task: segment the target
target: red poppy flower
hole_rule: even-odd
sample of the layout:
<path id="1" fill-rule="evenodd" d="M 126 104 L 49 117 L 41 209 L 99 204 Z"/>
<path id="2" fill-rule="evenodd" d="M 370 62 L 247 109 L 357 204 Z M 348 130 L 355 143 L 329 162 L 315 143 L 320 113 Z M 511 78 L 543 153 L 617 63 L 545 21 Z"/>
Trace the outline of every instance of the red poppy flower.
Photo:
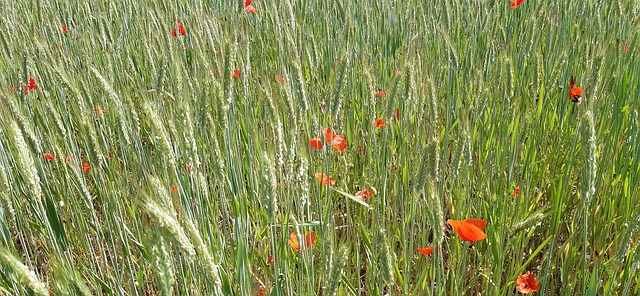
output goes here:
<path id="1" fill-rule="evenodd" d="M 83 162 L 82 166 L 82 170 L 87 173 L 90 171 L 90 166 L 88 162 Z"/>
<path id="2" fill-rule="evenodd" d="M 425 255 L 429 255 L 433 252 L 433 248 L 431 247 L 427 247 L 429 248 L 417 248 L 417 251 L 422 254 Z"/>
<path id="3" fill-rule="evenodd" d="M 253 5 L 249 5 L 245 6 L 245 11 L 247 11 L 247 12 L 252 14 L 256 13 L 257 10 L 256 9 Z"/>
<path id="4" fill-rule="evenodd" d="M 66 163 L 71 163 L 69 162 L 73 161 L 74 157 L 73 155 L 67 155 L 66 158 Z"/>
<path id="5" fill-rule="evenodd" d="M 171 33 L 172 37 L 177 37 L 177 33 L 175 28 L 173 28 Z"/>
<path id="6" fill-rule="evenodd" d="M 178 20 L 178 29 L 181 35 L 186 35 L 186 30 L 181 21 L 182 20 Z"/>
<path id="7" fill-rule="evenodd" d="M 176 191 L 177 193 L 177 186 L 173 185 L 171 186 L 170 187 L 171 192 L 175 193 Z"/>
<path id="8" fill-rule="evenodd" d="M 341 152 L 346 149 L 347 145 L 347 141 L 345 137 L 341 135 L 336 135 L 335 137 L 334 135 L 332 142 L 332 146 L 336 151 Z"/>
<path id="9" fill-rule="evenodd" d="M 375 123 L 376 128 L 384 128 L 385 126 L 385 121 L 382 119 L 377 119 L 376 118 Z"/>
<path id="10" fill-rule="evenodd" d="M 66 25 L 62 25 L 62 29 L 65 34 L 66 32 L 67 34 L 68 30 Z"/>
<path id="11" fill-rule="evenodd" d="M 260 296 L 264 296 L 265 295 L 265 291 L 261 291 L 263 290 L 259 291 L 258 295 Z"/>
<path id="12" fill-rule="evenodd" d="M 108 156 L 110 159 L 113 159 L 114 155 L 111 151 L 110 153 L 109 151 Z"/>
<path id="13" fill-rule="evenodd" d="M 358 150 L 358 152 L 360 155 L 364 155 L 363 154 L 364 151 L 363 146 L 360 146 Z"/>
<path id="14" fill-rule="evenodd" d="M 333 64 L 334 67 L 336 67 L 340 64 L 339 63 L 338 61 L 334 61 Z"/>
<path id="15" fill-rule="evenodd" d="M 335 185 L 335 180 L 332 176 L 328 176 L 324 173 L 316 173 L 315 176 L 316 178 L 320 183 L 321 181 L 324 186 L 330 185 L 328 186 L 331 186 Z"/>
<path id="16" fill-rule="evenodd" d="M 314 138 L 310 139 L 310 145 L 314 148 L 320 150 L 322 149 L 322 140 L 318 138 Z"/>
<path id="17" fill-rule="evenodd" d="M 319 139 L 320 137 L 324 137 L 325 142 L 330 143 L 328 142 L 332 142 L 333 139 L 336 135 L 332 130 L 330 127 L 329 127 L 322 129 L 320 132 Z"/>
<path id="18" fill-rule="evenodd" d="M 450 219 L 446 222 L 451 226 L 461 240 L 472 242 L 479 241 L 484 239 L 488 236 L 483 232 L 484 227 L 486 226 L 487 222 L 483 220 L 471 218 L 461 221 L 454 220 Z"/>
<path id="19" fill-rule="evenodd" d="M 310 232 L 305 232 L 305 247 L 304 249 L 300 249 L 299 242 L 297 236 L 295 232 L 291 232 L 288 242 L 289 244 L 295 251 L 302 252 L 307 249 L 309 249 L 315 244 L 317 239 L 315 233 L 312 231 L 308 231 Z"/>
<path id="20" fill-rule="evenodd" d="M 44 153 L 44 157 L 48 160 L 51 161 L 55 159 L 55 157 L 49 153 Z"/>
<path id="21" fill-rule="evenodd" d="M 374 192 L 368 189 L 364 189 L 356 192 L 355 197 L 365 201 L 370 198 L 374 196 Z"/>
<path id="22" fill-rule="evenodd" d="M 239 69 L 235 69 L 233 72 L 232 76 L 235 78 L 239 78 L 241 74 L 240 70 Z"/>
<path id="23" fill-rule="evenodd" d="M 253 0 L 246 0 L 245 2 L 245 6 L 247 6 L 251 5 Z"/>
<path id="24" fill-rule="evenodd" d="M 191 166 L 190 165 L 186 165 L 186 169 L 188 174 L 192 173 L 191 172 Z"/>
<path id="25" fill-rule="evenodd" d="M 581 103 L 581 98 L 583 90 L 583 88 L 581 87 L 575 87 L 575 80 L 573 74 L 570 79 L 570 83 L 569 96 L 572 102 L 577 103 L 577 104 Z"/>
<path id="26" fill-rule="evenodd" d="M 37 87 L 36 82 L 33 78 L 34 77 L 29 77 L 29 87 L 28 85 L 27 90 L 34 90 L 38 89 L 38 85 Z"/>
<path id="27" fill-rule="evenodd" d="M 524 3 L 524 0 L 510 0 L 511 3 L 510 8 L 513 9 L 514 9 L 518 7 Z"/>
<path id="28" fill-rule="evenodd" d="M 517 186 L 514 191 L 512 195 L 514 197 L 516 197 L 520 195 L 520 188 L 521 187 Z"/>
<path id="29" fill-rule="evenodd" d="M 387 91 L 383 89 L 384 90 L 380 90 L 380 91 L 375 93 L 375 97 L 381 97 L 385 95 L 386 95 Z"/>
<path id="30" fill-rule="evenodd" d="M 275 78 L 276 81 L 279 82 L 284 83 L 285 81 L 284 77 L 282 76 L 276 75 Z"/>
<path id="31" fill-rule="evenodd" d="M 11 86 L 8 86 L 8 90 L 11 92 L 15 92 L 15 87 L 13 85 L 9 85 Z"/>
<path id="32" fill-rule="evenodd" d="M 524 294 L 528 294 L 530 293 L 539 291 L 539 286 L 534 275 L 530 273 L 526 273 L 526 274 L 518 276 L 516 281 L 517 283 L 516 290 L 521 293 Z"/>

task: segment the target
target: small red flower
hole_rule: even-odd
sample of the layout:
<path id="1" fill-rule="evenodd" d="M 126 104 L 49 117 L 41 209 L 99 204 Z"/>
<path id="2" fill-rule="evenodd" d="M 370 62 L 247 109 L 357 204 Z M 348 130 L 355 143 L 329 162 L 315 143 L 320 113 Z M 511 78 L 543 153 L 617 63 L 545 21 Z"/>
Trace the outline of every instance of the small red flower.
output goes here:
<path id="1" fill-rule="evenodd" d="M 23 88 L 26 94 L 29 91 L 38 89 L 37 88 L 37 84 L 36 86 L 35 81 L 33 77 L 30 77 L 29 80 L 29 84 L 27 85 L 23 84 Z"/>
<path id="2" fill-rule="evenodd" d="M 253 5 L 248 5 L 246 6 L 245 7 L 245 11 L 249 12 L 247 13 L 255 14 L 257 10 L 256 9 Z"/>
<path id="3" fill-rule="evenodd" d="M 576 103 L 577 104 L 581 103 L 581 98 L 583 90 L 583 88 L 581 87 L 575 87 L 575 80 L 573 74 L 570 79 L 570 83 L 569 96 L 572 102 Z"/>
<path id="4" fill-rule="evenodd" d="M 259 291 L 258 295 L 260 296 L 264 296 L 265 295 L 265 291 L 261 291 L 263 290 Z"/>
<path id="5" fill-rule="evenodd" d="M 178 20 L 178 29 L 181 35 L 186 35 L 186 30 L 181 21 L 182 20 Z"/>
<path id="6" fill-rule="evenodd" d="M 325 186 L 330 185 L 328 186 L 332 186 L 335 184 L 335 180 L 332 176 L 328 176 L 324 173 L 316 173 L 315 176 L 318 181 L 323 182 L 321 183 Z"/>
<path id="7" fill-rule="evenodd" d="M 387 91 L 383 89 L 384 90 L 380 90 L 380 91 L 375 93 L 375 97 L 384 97 L 382 96 L 386 95 Z"/>
<path id="8" fill-rule="evenodd" d="M 425 255 L 429 255 L 433 252 L 433 248 L 431 247 L 427 247 L 429 248 L 417 248 L 417 251 L 422 254 Z"/>
<path id="9" fill-rule="evenodd" d="M 171 193 L 172 192 L 174 193 L 177 192 L 177 187 L 174 185 L 170 186 Z"/>
<path id="10" fill-rule="evenodd" d="M 86 173 L 88 173 L 90 170 L 90 166 L 88 162 L 83 162 L 82 166 L 82 170 Z"/>
<path id="11" fill-rule="evenodd" d="M 336 133 L 335 135 L 330 127 L 329 127 L 322 129 L 320 132 L 319 138 L 322 137 L 324 137 L 325 142 L 330 143 L 328 142 L 332 142 L 333 138 L 336 137 Z"/>
<path id="12" fill-rule="evenodd" d="M 334 137 L 333 136 L 332 145 L 335 151 L 341 152 L 346 149 L 347 145 L 347 141 L 345 137 L 341 135 L 338 135 Z"/>
<path id="13" fill-rule="evenodd" d="M 364 201 L 374 196 L 374 192 L 368 189 L 364 189 L 357 192 L 356 191 L 355 197 Z"/>
<path id="14" fill-rule="evenodd" d="M 289 244 L 295 251 L 302 252 L 306 250 L 311 248 L 316 242 L 317 239 L 315 233 L 312 231 L 308 231 L 310 232 L 305 232 L 305 248 L 303 249 L 300 248 L 299 243 L 297 236 L 295 232 L 291 232 L 290 237 L 288 241 Z"/>
<path id="15" fill-rule="evenodd" d="M 66 158 L 66 163 L 69 163 L 73 161 L 74 157 L 71 153 L 70 155 L 67 155 Z"/>
<path id="16" fill-rule="evenodd" d="M 520 195 L 520 188 L 521 187 L 517 186 L 514 191 L 512 195 L 514 197 L 516 197 Z"/>
<path id="17" fill-rule="evenodd" d="M 359 155 L 363 155 L 364 150 L 363 147 L 364 146 L 360 146 L 358 150 Z"/>
<path id="18" fill-rule="evenodd" d="M 44 153 L 44 157 L 48 160 L 51 161 L 55 159 L 55 157 L 49 153 Z"/>
<path id="19" fill-rule="evenodd" d="M 375 123 L 376 128 L 384 128 L 385 126 L 385 121 L 382 119 L 377 119 L 376 118 Z"/>
<path id="20" fill-rule="evenodd" d="M 524 3 L 524 0 L 510 0 L 511 4 L 510 7 L 511 9 L 515 9 L 517 8 Z"/>
<path id="21" fill-rule="evenodd" d="M 185 46 L 185 51 L 188 51 L 189 50 L 189 46 L 187 46 L 189 45 Z"/>
<path id="22" fill-rule="evenodd" d="M 245 6 L 247 6 L 251 5 L 253 0 L 246 0 L 245 2 Z"/>
<path id="23" fill-rule="evenodd" d="M 175 28 L 173 28 L 171 33 L 172 37 L 177 37 L 177 33 Z"/>
<path id="24" fill-rule="evenodd" d="M 62 29 L 65 34 L 66 32 L 67 34 L 68 30 L 66 25 L 62 25 Z"/>
<path id="25" fill-rule="evenodd" d="M 518 276 L 516 281 L 517 283 L 516 290 L 521 293 L 524 294 L 528 294 L 530 293 L 539 291 L 539 286 L 534 275 L 530 273 L 526 273 L 526 274 Z"/>
<path id="26" fill-rule="evenodd" d="M 9 85 L 11 86 L 8 86 L 8 90 L 11 92 L 15 92 L 15 87 L 13 85 Z"/>
<path id="27" fill-rule="evenodd" d="M 275 78 L 276 81 L 282 83 L 286 82 L 285 81 L 284 77 L 282 76 L 276 75 Z"/>
<path id="28" fill-rule="evenodd" d="M 113 159 L 114 155 L 111 151 L 110 153 L 109 151 L 108 156 L 110 159 Z"/>
<path id="29" fill-rule="evenodd" d="M 322 140 L 318 138 L 312 138 L 310 141 L 310 145 L 314 148 L 320 150 L 322 149 Z"/>
<path id="30" fill-rule="evenodd" d="M 191 172 L 191 166 L 190 165 L 186 165 L 185 167 L 187 171 L 188 174 L 192 173 Z"/>
<path id="31" fill-rule="evenodd" d="M 232 78 L 239 78 L 241 74 L 240 70 L 239 69 L 235 69 L 233 72 L 232 76 L 234 77 Z"/>
<path id="32" fill-rule="evenodd" d="M 479 241 L 485 239 L 487 236 L 483 231 L 487 223 L 485 220 L 472 218 L 460 221 L 450 219 L 446 221 L 453 229 L 461 240 L 472 242 Z"/>

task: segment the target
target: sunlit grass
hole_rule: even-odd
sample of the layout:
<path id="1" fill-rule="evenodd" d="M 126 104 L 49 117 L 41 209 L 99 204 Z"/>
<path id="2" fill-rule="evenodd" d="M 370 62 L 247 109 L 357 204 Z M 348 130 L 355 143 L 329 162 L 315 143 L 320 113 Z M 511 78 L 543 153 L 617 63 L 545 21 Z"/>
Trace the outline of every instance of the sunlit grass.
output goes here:
<path id="1" fill-rule="evenodd" d="M 637 5 L 633 2 L 527 1 L 515 10 L 508 1 L 298 1 L 292 0 L 254 1 L 255 15 L 245 10 L 244 1 L 82 3 L 0 1 L 0 69 L 0 293 L 11 295 L 156 295 L 308 295 L 515 295 L 517 277 L 529 272 L 536 276 L 542 295 L 638 295 L 638 286 L 639 178 L 638 97 L 639 77 Z M 447 220 L 486 219 L 485 239 L 470 243 L 454 233 L 442 233 Z M 326 140 L 321 130 L 328 127 L 347 140 L 346 150 L 325 141 L 320 150 L 311 146 L 310 139 Z M 295 252 L 288 242 L 292 233 L 302 242 L 312 230 L 317 242 Z M 569 100 L 569 77 L 584 89 L 580 105 Z M 334 178 L 335 184 L 326 186 L 316 179 L 317 172 Z M 374 195 L 359 201 L 357 192 L 368 188 Z M 417 248 L 433 247 L 431 255 L 419 254 Z"/>

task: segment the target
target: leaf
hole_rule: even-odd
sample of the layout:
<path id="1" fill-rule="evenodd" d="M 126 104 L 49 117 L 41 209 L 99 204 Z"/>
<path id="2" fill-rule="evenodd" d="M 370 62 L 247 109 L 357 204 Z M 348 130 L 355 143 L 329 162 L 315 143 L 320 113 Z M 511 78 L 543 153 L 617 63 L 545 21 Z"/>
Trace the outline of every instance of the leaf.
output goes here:
<path id="1" fill-rule="evenodd" d="M 373 207 L 364 201 L 355 197 L 355 196 L 348 193 L 335 188 L 331 187 L 331 189 L 337 192 L 354 201 L 366 207 L 367 209 L 372 210 L 373 210 Z"/>

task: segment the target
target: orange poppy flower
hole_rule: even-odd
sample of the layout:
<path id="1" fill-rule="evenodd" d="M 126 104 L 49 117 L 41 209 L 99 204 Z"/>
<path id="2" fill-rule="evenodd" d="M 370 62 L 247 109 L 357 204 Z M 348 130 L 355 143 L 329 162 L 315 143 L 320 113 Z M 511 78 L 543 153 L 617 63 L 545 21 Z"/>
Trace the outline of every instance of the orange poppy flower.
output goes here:
<path id="1" fill-rule="evenodd" d="M 90 170 L 90 166 L 88 162 L 83 162 L 82 166 L 82 170 L 86 172 L 87 174 Z"/>
<path id="2" fill-rule="evenodd" d="M 384 97 L 382 96 L 386 95 L 387 91 L 383 89 L 384 90 L 381 90 L 375 93 L 375 97 Z"/>
<path id="3" fill-rule="evenodd" d="M 48 160 L 51 161 L 55 159 L 55 157 L 49 153 L 44 153 L 44 157 Z"/>
<path id="4" fill-rule="evenodd" d="M 530 273 L 526 273 L 526 274 L 518 276 L 516 281 L 517 283 L 516 290 L 521 293 L 524 294 L 528 294 L 530 293 L 539 291 L 539 286 L 534 275 Z"/>
<path id="5" fill-rule="evenodd" d="M 575 87 L 575 80 L 573 74 L 570 79 L 570 83 L 569 96 L 572 102 L 577 103 L 577 104 L 581 103 L 581 98 L 583 90 L 583 88 L 581 87 Z"/>
<path id="6" fill-rule="evenodd" d="M 235 78 L 239 78 L 241 74 L 240 70 L 239 69 L 235 69 L 233 72 L 232 76 Z"/>
<path id="7" fill-rule="evenodd" d="M 375 123 L 376 128 L 384 128 L 385 126 L 385 121 L 382 119 L 377 119 L 376 118 Z"/>
<path id="8" fill-rule="evenodd" d="M 479 241 L 485 239 L 487 236 L 483 231 L 487 223 L 486 221 L 479 219 L 472 219 L 474 218 L 461 221 L 454 220 L 450 219 L 446 222 L 451 226 L 461 240 L 472 242 Z"/>
<path id="9" fill-rule="evenodd" d="M 191 166 L 190 165 L 186 165 L 185 167 L 187 171 L 188 174 L 192 173 L 191 172 Z"/>
<path id="10" fill-rule="evenodd" d="M 319 138 L 323 136 L 326 143 L 332 142 L 333 138 L 337 135 L 332 131 L 333 130 L 329 127 L 322 129 L 320 132 Z"/>
<path id="11" fill-rule="evenodd" d="M 374 192 L 368 189 L 364 189 L 356 192 L 355 197 L 365 201 L 370 198 L 374 196 Z"/>
<path id="12" fill-rule="evenodd" d="M 332 146 L 336 151 L 341 152 L 346 149 L 347 145 L 347 141 L 345 137 L 341 135 L 337 135 L 336 137 L 335 135 L 332 141 Z"/>
<path id="13" fill-rule="evenodd" d="M 15 92 L 15 87 L 13 85 L 9 85 L 11 86 L 8 86 L 8 90 L 11 92 Z"/>
<path id="14" fill-rule="evenodd" d="M 25 86 L 25 91 L 28 90 L 36 90 L 37 88 L 37 84 L 36 86 L 35 81 L 33 77 L 31 77 L 29 78 L 29 82 L 28 86 Z"/>
<path id="15" fill-rule="evenodd" d="M 247 11 L 247 12 L 252 14 L 256 13 L 257 10 L 256 9 L 253 5 L 246 5 L 245 7 L 245 11 Z"/>
<path id="16" fill-rule="evenodd" d="M 171 33 L 172 37 L 177 37 L 177 33 L 175 28 L 173 28 Z"/>
<path id="17" fill-rule="evenodd" d="M 322 182 L 323 185 L 326 186 L 328 185 L 331 186 L 335 185 L 335 180 L 332 176 L 328 176 L 324 173 L 316 173 L 315 176 L 318 181 Z"/>
<path id="18" fill-rule="evenodd" d="M 427 247 L 429 248 L 417 248 L 417 251 L 422 254 L 425 255 L 429 255 L 433 252 L 433 248 L 431 247 Z"/>
<path id="19" fill-rule="evenodd" d="M 511 3 L 510 8 L 513 9 L 517 8 L 524 3 L 524 0 L 510 0 Z"/>
<path id="20" fill-rule="evenodd" d="M 512 195 L 514 197 L 516 197 L 520 195 L 520 188 L 521 187 L 517 186 L 514 191 Z"/>
<path id="21" fill-rule="evenodd" d="M 178 29 L 181 35 L 186 35 L 186 30 L 181 21 L 182 20 L 178 20 Z"/>
<path id="22" fill-rule="evenodd" d="M 298 238 L 295 232 L 291 232 L 288 242 L 289 244 L 295 251 L 302 252 L 307 249 L 309 249 L 315 244 L 317 239 L 315 233 L 312 231 L 308 231 L 310 232 L 305 232 L 305 247 L 304 249 L 300 249 Z"/>
<path id="23" fill-rule="evenodd" d="M 284 77 L 282 76 L 276 75 L 275 78 L 276 81 L 279 82 L 284 83 L 285 81 Z"/>
<path id="24" fill-rule="evenodd" d="M 314 138 L 310 139 L 310 145 L 314 148 L 320 150 L 322 149 L 322 140 L 318 138 Z"/>
<path id="25" fill-rule="evenodd" d="M 265 291 L 261 291 L 263 290 L 259 291 L 258 295 L 260 296 L 264 296 L 265 295 Z"/>
<path id="26" fill-rule="evenodd" d="M 177 193 L 177 186 L 173 185 L 171 186 L 170 187 L 171 192 L 175 193 L 176 191 Z"/>
<path id="27" fill-rule="evenodd" d="M 67 34 L 68 30 L 66 25 L 62 25 L 62 29 L 65 34 L 66 32 Z"/>

